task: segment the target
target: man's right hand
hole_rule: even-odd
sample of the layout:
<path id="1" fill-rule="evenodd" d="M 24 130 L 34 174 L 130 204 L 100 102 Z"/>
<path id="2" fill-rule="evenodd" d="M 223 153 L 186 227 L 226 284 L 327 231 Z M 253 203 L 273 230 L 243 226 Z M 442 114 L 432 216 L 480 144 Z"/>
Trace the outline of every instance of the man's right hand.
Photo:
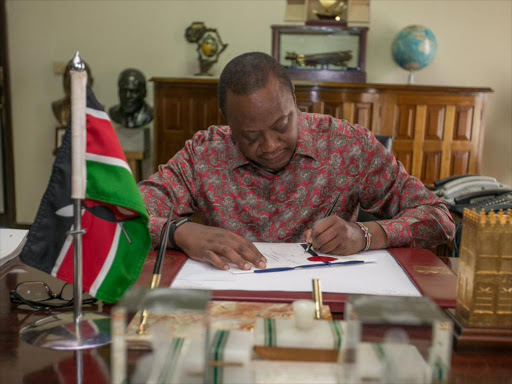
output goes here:
<path id="1" fill-rule="evenodd" d="M 253 243 L 225 229 L 203 225 L 191 222 L 188 222 L 178 227 L 174 234 L 174 239 L 177 245 L 191 258 L 200 261 L 209 263 L 221 270 L 228 270 L 229 266 L 226 260 L 236 265 L 243 270 L 247 270 L 251 268 L 250 262 L 256 267 L 262 269 L 266 267 L 266 259 L 258 250 Z"/>

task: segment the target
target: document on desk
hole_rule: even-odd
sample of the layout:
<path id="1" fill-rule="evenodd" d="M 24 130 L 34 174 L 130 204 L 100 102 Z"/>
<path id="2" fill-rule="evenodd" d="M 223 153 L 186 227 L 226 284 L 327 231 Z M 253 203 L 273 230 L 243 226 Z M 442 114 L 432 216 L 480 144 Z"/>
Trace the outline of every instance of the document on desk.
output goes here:
<path id="1" fill-rule="evenodd" d="M 28 230 L 23 230 L 4 228 L 0 228 L 0 266 L 6 263 L 17 256 L 21 251 L 26 241 L 26 238 L 28 234 Z"/>
<path id="2" fill-rule="evenodd" d="M 188 259 L 170 286 L 176 288 L 224 290 L 269 291 L 311 292 L 311 279 L 316 278 L 322 280 L 322 292 L 414 296 L 422 296 L 402 268 L 388 252 L 383 250 L 365 252 L 348 257 L 342 256 L 335 256 L 336 261 L 332 261 L 333 264 L 339 261 L 358 260 L 368 261 L 363 263 L 302 268 L 273 273 L 238 273 L 239 269 L 235 266 L 231 266 L 232 272 L 219 270 L 209 264 Z M 291 266 L 290 262 L 296 265 L 305 265 L 311 255 L 305 254 L 300 243 L 254 243 L 267 259 L 267 268 L 275 268 L 283 266 Z"/>
<path id="3" fill-rule="evenodd" d="M 375 262 L 375 259 L 363 258 L 351 256 L 347 257 L 329 255 L 318 252 L 311 254 L 305 252 L 305 248 L 308 244 L 294 243 L 255 243 L 256 247 L 267 258 L 267 264 L 265 269 L 260 269 L 253 267 L 249 270 L 241 270 L 235 265 L 230 264 L 229 272 L 236 274 L 259 273 L 269 273 L 290 271 L 298 269 L 328 267 L 336 267 L 347 266 L 362 263 Z"/>

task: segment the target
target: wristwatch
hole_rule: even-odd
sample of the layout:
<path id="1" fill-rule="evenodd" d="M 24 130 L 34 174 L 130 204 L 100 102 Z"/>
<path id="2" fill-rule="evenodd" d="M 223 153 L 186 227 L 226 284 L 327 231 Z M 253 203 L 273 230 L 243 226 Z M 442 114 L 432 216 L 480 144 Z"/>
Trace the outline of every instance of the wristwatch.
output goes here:
<path id="1" fill-rule="evenodd" d="M 177 228 L 185 223 L 190 221 L 190 217 L 181 217 L 179 218 L 174 220 L 170 223 L 169 238 L 169 242 L 172 248 L 175 249 L 180 250 L 175 241 L 175 239 L 174 235 Z"/>

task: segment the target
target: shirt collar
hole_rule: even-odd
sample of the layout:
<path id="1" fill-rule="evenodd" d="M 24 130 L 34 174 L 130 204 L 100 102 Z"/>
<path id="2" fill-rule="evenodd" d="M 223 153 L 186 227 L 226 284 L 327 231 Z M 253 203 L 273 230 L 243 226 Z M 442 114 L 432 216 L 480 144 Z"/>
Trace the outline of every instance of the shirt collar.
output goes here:
<path id="1" fill-rule="evenodd" d="M 231 136 L 230 145 L 230 157 L 229 155 L 230 161 L 230 169 L 233 170 L 237 168 L 250 163 L 250 162 L 243 154 L 240 150 L 237 144 L 233 141 L 232 137 Z"/>
<path id="2" fill-rule="evenodd" d="M 313 139 L 306 116 L 303 112 L 299 112 L 298 117 L 298 139 L 295 154 L 307 156 L 317 160 L 318 156 L 316 149 L 313 143 Z"/>

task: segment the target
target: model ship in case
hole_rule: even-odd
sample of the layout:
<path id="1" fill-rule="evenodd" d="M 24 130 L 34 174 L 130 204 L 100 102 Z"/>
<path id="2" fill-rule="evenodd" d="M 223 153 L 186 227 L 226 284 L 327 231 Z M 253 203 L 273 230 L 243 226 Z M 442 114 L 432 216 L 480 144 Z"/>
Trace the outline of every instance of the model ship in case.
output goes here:
<path id="1" fill-rule="evenodd" d="M 295 52 L 286 52 L 285 59 L 291 61 L 291 68 L 304 67 L 313 67 L 315 68 L 319 65 L 323 69 L 328 69 L 329 65 L 331 65 L 346 68 L 348 63 L 352 58 L 352 51 L 349 50 L 345 51 L 337 51 L 324 53 L 308 54 L 298 54 Z"/>

